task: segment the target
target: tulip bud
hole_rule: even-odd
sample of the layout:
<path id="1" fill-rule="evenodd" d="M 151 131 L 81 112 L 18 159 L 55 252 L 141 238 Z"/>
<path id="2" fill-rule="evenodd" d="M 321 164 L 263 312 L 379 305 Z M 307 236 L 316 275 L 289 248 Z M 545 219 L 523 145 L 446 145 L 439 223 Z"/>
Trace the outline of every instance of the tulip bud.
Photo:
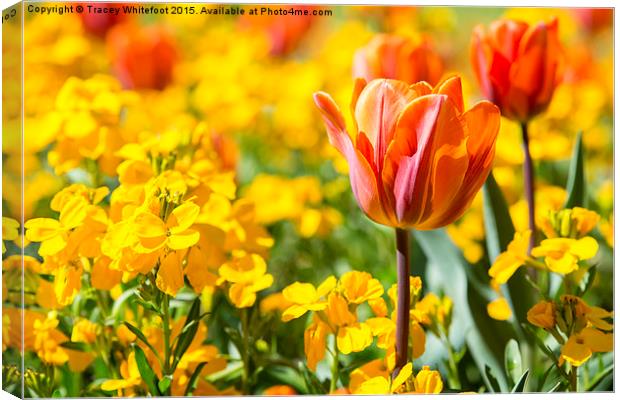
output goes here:
<path id="1" fill-rule="evenodd" d="M 499 106 L 503 116 L 521 122 L 525 122 L 546 109 L 560 80 L 561 48 L 558 37 L 556 18 L 548 23 L 541 22 L 533 26 L 514 20 L 503 19 L 493 22 L 487 32 L 482 26 L 476 27 L 471 42 L 471 60 L 474 71 L 484 96 Z"/>

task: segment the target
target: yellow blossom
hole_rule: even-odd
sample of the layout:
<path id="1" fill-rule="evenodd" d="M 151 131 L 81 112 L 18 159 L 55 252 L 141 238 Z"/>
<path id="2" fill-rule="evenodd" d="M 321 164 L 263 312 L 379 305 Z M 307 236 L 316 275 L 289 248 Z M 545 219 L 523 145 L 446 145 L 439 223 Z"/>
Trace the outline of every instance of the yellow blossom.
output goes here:
<path id="1" fill-rule="evenodd" d="M 441 376 L 438 371 L 432 371 L 428 366 L 424 366 L 417 374 L 414 380 L 414 393 L 429 394 L 434 394 L 441 393 L 443 386 L 443 382 Z"/>
<path id="2" fill-rule="evenodd" d="M 384 291 L 383 287 L 379 281 L 366 272 L 354 271 L 350 271 L 342 275 L 339 282 L 345 296 L 350 303 L 360 304 L 368 300 L 372 300 L 380 297 Z"/>
<path id="3" fill-rule="evenodd" d="M 195 230 L 190 228 L 196 220 L 200 211 L 198 206 L 190 202 L 187 202 L 173 209 L 165 222 L 158 217 L 149 212 L 141 212 L 135 218 L 135 227 L 136 233 L 140 240 L 139 244 L 135 249 L 140 252 L 153 252 L 165 246 L 174 250 L 178 250 L 185 249 L 192 246 L 198 242 L 199 238 L 199 233 Z"/>
<path id="4" fill-rule="evenodd" d="M 296 282 L 288 286 L 282 291 L 284 298 L 293 304 L 284 311 L 282 317 L 282 321 L 286 322 L 300 317 L 308 311 L 315 311 L 324 310 L 327 306 L 327 301 L 323 298 L 336 287 L 337 281 L 335 277 L 330 276 L 316 288 L 312 284 Z"/>
<path id="5" fill-rule="evenodd" d="M 413 367 L 411 363 L 408 363 L 400 369 L 396 377 L 392 381 L 391 376 L 386 377 L 384 376 L 378 376 L 371 378 L 360 384 L 354 394 L 390 394 L 398 392 L 403 384 L 412 376 L 413 371 Z"/>
<path id="6" fill-rule="evenodd" d="M 503 321 L 510 319 L 512 315 L 512 311 L 507 301 L 504 297 L 500 297 L 487 304 L 487 312 L 491 318 L 498 320 Z"/>
<path id="7" fill-rule="evenodd" d="M 555 325 L 555 303 L 550 301 L 543 301 L 545 300 L 539 302 L 530 309 L 527 313 L 527 320 L 532 324 L 541 328 L 548 329 L 552 329 Z"/>
<path id="8" fill-rule="evenodd" d="M 90 344 L 94 343 L 96 339 L 99 332 L 99 328 L 98 325 L 86 319 L 81 319 L 74 324 L 71 336 L 71 342 L 82 342 Z"/>
<path id="9" fill-rule="evenodd" d="M 570 336 L 567 341 L 562 347 L 560 358 L 560 366 L 565 361 L 574 366 L 579 366 L 589 359 L 594 352 L 608 352 L 613 350 L 613 333 L 604 333 L 594 328 L 587 327 L 577 333 Z"/>
<path id="10" fill-rule="evenodd" d="M 251 254 L 241 253 L 231 261 L 226 263 L 219 268 L 219 277 L 218 284 L 228 282 L 231 284 L 228 292 L 230 299 L 237 308 L 244 308 L 252 306 L 256 300 L 256 293 L 271 286 L 273 282 L 273 275 L 266 273 L 267 267 L 265 260 L 259 254 Z"/>
<path id="11" fill-rule="evenodd" d="M 506 251 L 500 254 L 496 259 L 488 272 L 492 279 L 498 284 L 502 284 L 506 283 L 519 267 L 523 265 L 528 258 L 528 248 L 531 231 L 526 231 L 524 232 L 516 232 L 513 239 L 508 246 Z"/>
<path id="12" fill-rule="evenodd" d="M 532 255 L 536 257 L 545 257 L 545 263 L 550 271 L 565 275 L 579 269 L 578 261 L 586 260 L 595 256 L 598 250 L 598 244 L 592 237 L 585 237 L 580 239 L 556 238 L 543 240 L 539 246 L 532 249 Z"/>
<path id="13" fill-rule="evenodd" d="M 25 223 L 26 233 L 26 238 L 31 241 L 38 242 L 42 242 L 39 251 L 40 256 L 54 255 L 64 249 L 67 245 L 69 231 L 79 226 L 86 217 L 86 204 L 82 199 L 75 197 L 66 203 L 60 213 L 59 220 L 47 218 L 37 218 L 29 220 Z"/>
<path id="14" fill-rule="evenodd" d="M 11 241 L 17 239 L 19 236 L 19 231 L 20 223 L 12 218 L 2 217 L 2 253 L 6 253 L 6 248 L 3 241 L 7 240 Z"/>
<path id="15" fill-rule="evenodd" d="M 114 391 L 116 390 L 119 396 L 123 396 L 123 390 L 128 390 L 124 394 L 129 395 L 133 394 L 132 388 L 141 384 L 142 380 L 135 357 L 135 353 L 131 352 L 126 361 L 122 361 L 120 369 L 121 379 L 111 379 L 102 383 L 101 388 L 105 391 Z"/>
<path id="16" fill-rule="evenodd" d="M 316 370 L 317 363 L 324 358 L 326 350 L 326 339 L 329 332 L 329 327 L 319 318 L 315 314 L 312 324 L 308 326 L 304 332 L 304 351 L 306 356 L 308 368 L 314 371 Z"/>

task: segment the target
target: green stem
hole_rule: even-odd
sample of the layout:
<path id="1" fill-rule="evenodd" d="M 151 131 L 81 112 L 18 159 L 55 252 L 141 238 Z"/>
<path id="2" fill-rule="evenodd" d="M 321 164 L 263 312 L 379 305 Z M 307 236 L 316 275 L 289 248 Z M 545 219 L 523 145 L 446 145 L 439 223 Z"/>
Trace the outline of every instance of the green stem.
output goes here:
<path id="1" fill-rule="evenodd" d="M 332 378 L 330 382 L 330 393 L 331 393 L 335 392 L 337 388 L 337 384 L 339 377 L 339 352 L 337 347 L 336 340 L 334 340 L 333 363 L 332 361 L 331 372 Z"/>
<path id="2" fill-rule="evenodd" d="M 461 390 L 461 384 L 458 371 L 458 367 L 455 356 L 454 351 L 450 342 L 446 334 L 442 328 L 440 328 L 441 336 L 447 347 L 448 353 L 448 365 L 449 369 L 448 378 L 450 389 Z"/>
<path id="3" fill-rule="evenodd" d="M 164 353 L 164 359 L 163 374 L 164 376 L 172 374 L 170 362 L 170 335 L 171 337 L 170 325 L 169 297 L 167 294 L 163 294 L 163 302 L 162 307 L 163 319 Z M 169 386 L 164 395 L 170 396 L 170 388 Z"/>
<path id="4" fill-rule="evenodd" d="M 577 367 L 571 365 L 571 369 L 569 377 L 570 377 L 570 391 L 572 392 L 576 392 L 578 391 L 577 382 Z"/>
<path id="5" fill-rule="evenodd" d="M 249 394 L 250 384 L 250 367 L 249 363 L 250 357 L 249 358 L 250 348 L 249 338 L 248 323 L 248 310 L 245 308 L 241 310 L 241 317 L 243 346 L 242 355 L 243 364 L 242 385 L 242 394 Z"/>

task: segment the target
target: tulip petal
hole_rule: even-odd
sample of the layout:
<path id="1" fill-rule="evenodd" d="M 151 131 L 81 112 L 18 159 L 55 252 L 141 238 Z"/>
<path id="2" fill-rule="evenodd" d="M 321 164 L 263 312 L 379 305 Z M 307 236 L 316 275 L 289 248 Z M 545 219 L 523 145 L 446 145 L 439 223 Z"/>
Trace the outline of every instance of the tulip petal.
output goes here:
<path id="1" fill-rule="evenodd" d="M 319 92 L 314 95 L 315 104 L 319 107 L 328 132 L 328 136 L 331 144 L 346 158 L 349 165 L 351 186 L 356 199 L 359 206 L 366 215 L 377 223 L 388 225 L 392 224 L 383 207 L 379 192 L 375 173 L 360 151 L 355 149 L 346 129 L 343 117 L 333 99 L 326 93 Z"/>
<path id="2" fill-rule="evenodd" d="M 466 126 L 467 138 L 467 151 L 469 155 L 469 163 L 460 190 L 449 211 L 443 215 L 441 219 L 435 222 L 439 224 L 446 224 L 458 218 L 463 214 L 486 179 L 491 169 L 495 153 L 495 142 L 500 128 L 500 113 L 498 108 L 490 102 L 482 101 L 463 114 Z"/>
<path id="3" fill-rule="evenodd" d="M 447 95 L 449 99 L 453 101 L 460 115 L 464 110 L 463 98 L 462 95 L 462 87 L 461 80 L 459 76 L 455 76 L 447 79 L 439 85 L 433 90 L 433 93 L 438 94 L 443 94 Z"/>
<path id="4" fill-rule="evenodd" d="M 396 124 L 401 112 L 411 100 L 418 96 L 405 82 L 385 79 L 378 79 L 370 82 L 362 91 L 359 96 L 355 109 L 355 118 L 358 124 L 359 131 L 365 132 L 374 149 L 375 163 L 380 173 L 383 168 L 384 157 L 396 130 Z"/>

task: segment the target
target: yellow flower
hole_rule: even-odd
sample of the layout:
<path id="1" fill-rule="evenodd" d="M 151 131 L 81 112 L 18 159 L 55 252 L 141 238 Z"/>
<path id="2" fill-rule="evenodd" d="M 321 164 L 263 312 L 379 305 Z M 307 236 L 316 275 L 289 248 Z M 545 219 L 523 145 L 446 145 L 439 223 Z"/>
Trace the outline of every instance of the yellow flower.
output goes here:
<path id="1" fill-rule="evenodd" d="M 337 281 L 335 277 L 330 276 L 316 288 L 311 283 L 304 283 L 296 282 L 286 287 L 282 292 L 285 299 L 293 304 L 284 311 L 282 317 L 282 321 L 286 322 L 300 317 L 308 311 L 317 311 L 327 309 L 327 301 L 323 298 L 336 287 Z"/>
<path id="2" fill-rule="evenodd" d="M 541 328 L 546 329 L 552 329 L 555 325 L 555 311 L 556 313 L 555 303 L 550 301 L 546 301 L 542 300 L 531 308 L 527 313 L 527 320 L 532 324 Z"/>
<path id="3" fill-rule="evenodd" d="M 512 314 L 512 311 L 507 301 L 504 297 L 500 297 L 487 304 L 487 312 L 491 318 L 502 321 L 505 321 L 511 318 Z"/>
<path id="4" fill-rule="evenodd" d="M 286 299 L 282 292 L 278 292 L 267 295 L 260 303 L 260 312 L 264 314 L 277 311 L 282 312 L 286 309 L 292 305 L 292 303 Z"/>
<path id="5" fill-rule="evenodd" d="M 35 319 L 33 324 L 34 340 L 33 346 L 39 358 L 46 363 L 56 365 L 62 365 L 70 359 L 65 349 L 59 345 L 67 340 L 66 336 L 57 329 L 59 322 L 56 316 L 55 312 L 50 312 L 46 318 L 39 319 Z"/>
<path id="6" fill-rule="evenodd" d="M 542 219 L 540 226 L 547 238 L 565 237 L 576 238 L 582 237 L 589 233 L 596 226 L 600 219 L 600 217 L 596 212 L 579 207 L 569 209 L 563 209 L 559 211 L 549 210 L 547 218 Z"/>
<path id="7" fill-rule="evenodd" d="M 375 394 L 379 395 L 384 394 L 392 394 L 398 392 L 403 384 L 412 376 L 413 371 L 413 367 L 411 363 L 404 365 L 396 376 L 392 381 L 391 376 L 378 376 L 371 378 L 360 384 L 354 394 Z"/>
<path id="8" fill-rule="evenodd" d="M 127 360 L 122 362 L 120 368 L 121 379 L 113 379 L 103 382 L 101 386 L 102 390 L 107 391 L 112 391 L 116 390 L 119 396 L 123 395 L 122 389 L 129 389 L 124 395 L 129 395 L 133 394 L 132 388 L 141 384 L 142 382 L 142 378 L 135 359 L 135 353 L 133 352 L 129 355 Z"/>
<path id="9" fill-rule="evenodd" d="M 74 324 L 71 336 L 71 342 L 82 342 L 90 344 L 94 343 L 96 339 L 99 332 L 99 328 L 98 325 L 86 319 L 81 319 Z"/>
<path id="10" fill-rule="evenodd" d="M 329 321 L 330 325 L 337 329 L 336 336 L 336 343 L 339 351 L 344 354 L 348 354 L 361 351 L 372 344 L 372 332 L 370 327 L 364 322 L 357 322 L 357 316 L 349 310 L 349 306 L 345 298 L 337 292 L 331 292 L 328 297 L 328 304 L 325 312 Z"/>
<path id="11" fill-rule="evenodd" d="M 585 237 L 580 239 L 559 238 L 555 238 L 543 240 L 539 246 L 532 249 L 532 255 L 536 257 L 545 257 L 545 263 L 550 271 L 565 275 L 577 270 L 579 267 L 578 262 L 582 260 L 586 260 L 595 256 L 598 250 L 598 243 L 591 237 Z"/>
<path id="12" fill-rule="evenodd" d="M 587 327 L 580 331 L 570 336 L 562 348 L 559 362 L 561 366 L 565 361 L 574 366 L 579 366 L 589 359 L 594 352 L 608 352 L 613 350 L 613 333 L 604 333 L 594 328 Z"/>
<path id="13" fill-rule="evenodd" d="M 147 211 L 141 212 L 135 217 L 134 225 L 136 233 L 140 240 L 140 244 L 136 247 L 136 251 L 146 253 L 153 252 L 165 246 L 173 250 L 179 250 L 189 248 L 197 243 L 200 235 L 197 231 L 190 228 L 196 220 L 200 211 L 199 207 L 191 202 L 187 202 L 173 209 L 165 222 L 158 217 Z"/>
<path id="14" fill-rule="evenodd" d="M 383 287 L 379 281 L 366 272 L 354 271 L 350 271 L 341 276 L 340 281 L 340 285 L 347 300 L 352 303 L 360 304 L 368 300 L 376 299 L 383 295 L 384 291 Z"/>
<path id="15" fill-rule="evenodd" d="M 3 239 L 2 248 L 2 253 L 6 253 L 6 248 L 3 241 L 7 240 L 11 241 L 17 239 L 19 236 L 19 231 L 20 223 L 12 218 L 2 217 L 2 241 Z"/>
<path id="16" fill-rule="evenodd" d="M 320 319 L 314 314 L 313 323 L 307 327 L 304 333 L 304 351 L 306 355 L 308 368 L 314 371 L 316 370 L 317 363 L 324 358 L 326 349 L 326 339 L 329 332 L 329 327 Z"/>
<path id="17" fill-rule="evenodd" d="M 219 268 L 219 277 L 218 284 L 226 282 L 231 283 L 228 293 L 231 301 L 237 308 L 244 308 L 252 306 L 256 300 L 256 293 L 271 286 L 273 282 L 273 275 L 266 273 L 267 267 L 265 260 L 260 255 L 241 252 L 231 262 L 227 262 Z"/>
<path id="18" fill-rule="evenodd" d="M 37 218 L 29 220 L 25 223 L 26 233 L 26 238 L 31 241 L 38 242 L 42 242 L 38 252 L 42 256 L 54 255 L 64 249 L 67 245 L 69 231 L 79 226 L 83 222 L 87 215 L 86 210 L 87 203 L 78 197 L 74 197 L 64 205 L 60 213 L 59 220 L 47 218 Z"/>
<path id="19" fill-rule="evenodd" d="M 531 231 L 526 231 L 524 232 L 516 232 L 513 239 L 508 246 L 506 251 L 500 254 L 496 259 L 488 272 L 492 279 L 498 284 L 502 284 L 506 283 L 519 267 L 523 265 L 528 258 L 528 248 Z"/>
<path id="20" fill-rule="evenodd" d="M 350 375 L 349 388 L 350 393 L 356 393 L 359 387 L 366 381 L 372 378 L 376 377 L 381 376 L 387 379 L 390 372 L 385 363 L 383 359 L 376 359 L 365 364 L 353 370 Z"/>
<path id="21" fill-rule="evenodd" d="M 417 374 L 414 380 L 414 393 L 429 394 L 434 394 L 441 393 L 443 386 L 443 382 L 440 373 L 437 371 L 432 371 L 428 366 L 424 366 Z"/>

